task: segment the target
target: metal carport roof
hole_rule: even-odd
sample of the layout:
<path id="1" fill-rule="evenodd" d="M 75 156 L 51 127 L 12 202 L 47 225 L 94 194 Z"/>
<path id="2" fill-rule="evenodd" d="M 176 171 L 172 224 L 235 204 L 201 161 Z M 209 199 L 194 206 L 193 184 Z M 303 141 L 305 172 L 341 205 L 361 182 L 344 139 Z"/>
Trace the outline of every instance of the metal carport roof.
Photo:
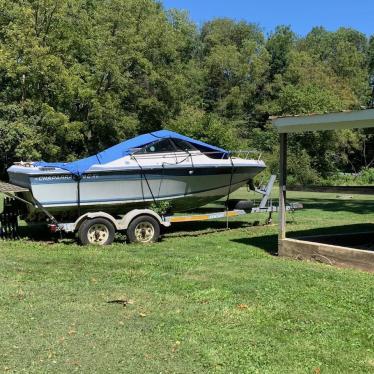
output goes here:
<path id="1" fill-rule="evenodd" d="M 293 133 L 307 131 L 330 130 L 337 130 L 351 128 L 365 128 L 374 127 L 374 109 L 365 109 L 367 110 L 351 111 L 323 114 L 315 114 L 303 116 L 296 116 L 274 117 L 272 119 L 273 125 L 279 133 Z"/>

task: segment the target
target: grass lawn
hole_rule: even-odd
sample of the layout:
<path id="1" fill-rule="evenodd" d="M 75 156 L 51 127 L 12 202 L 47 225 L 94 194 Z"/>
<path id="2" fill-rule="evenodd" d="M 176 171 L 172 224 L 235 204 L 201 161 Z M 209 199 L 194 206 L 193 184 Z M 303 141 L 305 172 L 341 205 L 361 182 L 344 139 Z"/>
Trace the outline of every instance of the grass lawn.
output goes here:
<path id="1" fill-rule="evenodd" d="M 147 246 L 129 245 L 120 242 L 105 248 L 81 247 L 68 240 L 59 244 L 41 241 L 0 242 L 0 372 L 55 373 L 81 372 L 89 373 L 374 373 L 374 274 L 334 268 L 325 265 L 287 260 L 273 256 L 277 242 L 277 226 L 252 226 L 253 219 L 266 220 L 264 215 L 248 215 L 231 222 L 229 231 L 224 231 L 225 221 L 175 225 L 159 243 Z M 374 197 L 356 196 L 349 200 L 338 200 L 334 194 L 289 193 L 291 198 L 304 203 L 305 209 L 289 216 L 289 235 L 317 233 L 367 230 L 374 221 Z M 107 301 L 125 299 L 131 302 L 125 306 Z"/>

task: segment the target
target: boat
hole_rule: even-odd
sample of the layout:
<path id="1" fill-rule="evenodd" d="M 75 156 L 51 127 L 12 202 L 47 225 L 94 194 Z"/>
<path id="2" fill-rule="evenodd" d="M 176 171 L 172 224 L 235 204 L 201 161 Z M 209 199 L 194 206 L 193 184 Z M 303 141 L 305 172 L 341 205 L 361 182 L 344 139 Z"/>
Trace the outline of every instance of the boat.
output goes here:
<path id="1" fill-rule="evenodd" d="M 160 207 L 169 213 L 188 211 L 202 206 L 228 195 L 248 183 L 266 167 L 263 160 L 233 157 L 229 151 L 167 130 L 161 130 L 141 135 L 116 145 L 95 155 L 77 161 L 62 163 L 38 162 L 16 163 L 7 170 L 10 183 L 28 189 L 16 195 L 33 204 L 27 204 L 27 214 L 23 217 L 28 221 L 36 220 L 43 210 L 47 210 L 57 219 L 67 219 L 84 213 L 101 211 L 114 215 L 121 215 L 135 208 Z"/>

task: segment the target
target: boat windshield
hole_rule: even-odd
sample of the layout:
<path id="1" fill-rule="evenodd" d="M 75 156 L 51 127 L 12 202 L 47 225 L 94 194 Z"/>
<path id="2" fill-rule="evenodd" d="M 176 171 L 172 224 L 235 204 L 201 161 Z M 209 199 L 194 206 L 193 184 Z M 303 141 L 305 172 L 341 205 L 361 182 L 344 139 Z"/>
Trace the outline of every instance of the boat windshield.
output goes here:
<path id="1" fill-rule="evenodd" d="M 197 149 L 190 143 L 186 141 L 179 139 L 174 138 L 172 139 L 165 139 L 159 140 L 147 145 L 140 149 L 135 152 L 138 154 L 143 154 L 162 153 L 185 152 L 196 151 Z"/>
<path id="2" fill-rule="evenodd" d="M 162 153 L 166 153 L 175 152 L 176 150 L 174 146 L 170 140 L 168 139 L 161 139 L 163 140 L 156 141 L 152 143 L 145 146 L 135 153 L 139 154 L 143 154 Z"/>
<path id="3" fill-rule="evenodd" d="M 172 141 L 179 152 L 182 151 L 188 153 L 194 151 L 198 151 L 202 153 L 209 158 L 218 159 L 223 157 L 222 152 L 213 151 L 210 149 L 202 145 L 196 146 L 187 141 L 181 139 L 173 138 L 172 137 Z"/>
<path id="4" fill-rule="evenodd" d="M 179 139 L 173 138 L 172 141 L 176 147 L 178 151 L 188 152 L 198 150 L 192 144 L 186 141 Z"/>

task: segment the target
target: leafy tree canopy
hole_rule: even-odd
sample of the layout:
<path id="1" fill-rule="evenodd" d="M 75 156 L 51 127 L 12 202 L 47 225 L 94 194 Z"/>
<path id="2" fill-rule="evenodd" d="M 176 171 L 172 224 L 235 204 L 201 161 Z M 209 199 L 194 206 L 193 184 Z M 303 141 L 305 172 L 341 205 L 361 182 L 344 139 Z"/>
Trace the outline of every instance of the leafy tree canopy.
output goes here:
<path id="1" fill-rule="evenodd" d="M 314 28 L 304 37 L 298 37 L 289 26 L 279 26 L 267 37 L 257 24 L 227 19 L 217 19 L 205 23 L 200 29 L 191 21 L 186 13 L 175 10 L 166 11 L 158 0 L 0 0 L 0 168 L 2 172 L 14 161 L 22 159 L 68 160 L 94 153 L 137 134 L 164 128 L 170 128 L 229 149 L 254 147 L 264 152 L 270 152 L 276 148 L 276 136 L 267 123 L 270 115 L 318 113 L 360 108 L 369 104 L 373 98 L 369 80 L 374 81 L 374 37 L 368 38 L 357 30 L 342 28 L 332 33 L 321 27 Z M 299 135 L 290 141 L 295 163 L 301 154 L 314 177 L 336 170 L 358 170 L 372 162 L 374 141 L 371 131 L 345 131 L 339 133 Z M 303 174 L 299 180 L 308 180 Z"/>

